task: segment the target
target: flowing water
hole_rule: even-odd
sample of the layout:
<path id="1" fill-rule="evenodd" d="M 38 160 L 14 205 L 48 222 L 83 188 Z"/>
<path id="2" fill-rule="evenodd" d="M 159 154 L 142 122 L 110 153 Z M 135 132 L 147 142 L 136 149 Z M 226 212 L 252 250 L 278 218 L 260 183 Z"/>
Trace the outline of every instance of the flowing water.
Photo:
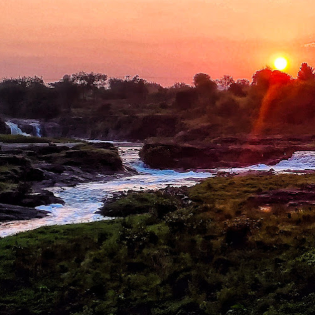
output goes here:
<path id="1" fill-rule="evenodd" d="M 18 122 L 6 121 L 5 123 L 10 129 L 10 133 L 13 135 L 34 136 L 41 137 L 42 135 L 41 129 L 41 125 L 39 121 L 27 119 L 22 119 L 24 120 L 20 120 L 19 119 L 20 123 L 31 126 L 33 130 L 31 135 L 22 131 L 17 123 Z"/>
<path id="2" fill-rule="evenodd" d="M 49 215 L 45 218 L 22 221 L 13 221 L 0 224 L 0 237 L 3 237 L 43 226 L 68 224 L 110 219 L 102 216 L 96 213 L 98 209 L 103 205 L 102 200 L 113 195 L 116 192 L 125 192 L 129 190 L 160 189 L 169 185 L 174 186 L 192 186 L 201 180 L 215 175 L 217 170 L 206 172 L 197 172 L 193 171 L 185 172 L 180 172 L 172 170 L 157 170 L 146 167 L 140 160 L 138 154 L 141 147 L 141 144 L 119 143 L 115 143 L 119 148 L 120 154 L 126 167 L 132 168 L 136 171 L 134 175 L 120 175 L 112 180 L 105 182 L 93 182 L 81 184 L 74 187 L 55 187 L 50 189 L 55 195 L 60 197 L 65 201 L 65 205 L 56 204 L 47 206 L 41 206 L 36 208 L 49 211 Z M 242 172 L 250 170 L 268 170 L 273 169 L 277 172 L 282 172 L 296 170 L 315 170 L 315 152 L 308 151 L 306 152 L 296 152 L 290 159 L 282 161 L 276 165 L 270 166 L 262 164 L 244 168 L 221 170 L 232 172 Z"/>
<path id="3" fill-rule="evenodd" d="M 19 135 L 30 136 L 29 134 L 25 133 L 19 128 L 17 124 L 10 121 L 6 121 L 5 123 L 10 129 L 11 134 L 14 135 Z"/>
<path id="4" fill-rule="evenodd" d="M 167 185 L 178 186 L 191 186 L 200 180 L 212 176 L 212 173 L 206 172 L 179 172 L 171 170 L 154 170 L 146 167 L 139 159 L 138 155 L 141 145 L 139 144 L 117 143 L 125 167 L 132 167 L 136 172 L 134 175 L 126 176 L 122 175 L 110 181 L 104 182 L 93 182 L 81 184 L 74 187 L 55 187 L 50 189 L 56 196 L 60 197 L 65 201 L 65 205 L 58 204 L 36 207 L 40 209 L 49 211 L 49 215 L 45 218 L 22 221 L 13 221 L 0 224 L 0 237 L 3 237 L 43 226 L 59 224 L 59 225 L 66 224 L 86 222 L 108 219 L 110 219 L 95 213 L 102 205 L 102 200 L 116 192 L 125 192 L 129 190 L 157 189 L 166 187 Z"/>

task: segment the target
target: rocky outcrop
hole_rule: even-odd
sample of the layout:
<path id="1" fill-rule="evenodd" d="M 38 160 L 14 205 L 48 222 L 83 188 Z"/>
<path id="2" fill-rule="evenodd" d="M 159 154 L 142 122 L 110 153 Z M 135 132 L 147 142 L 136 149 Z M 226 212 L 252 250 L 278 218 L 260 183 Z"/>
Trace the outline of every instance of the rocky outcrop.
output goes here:
<path id="1" fill-rule="evenodd" d="M 63 134 L 62 128 L 60 124 L 57 122 L 49 121 L 51 122 L 45 122 L 41 123 L 42 129 L 42 136 L 52 138 L 60 138 Z"/>
<path id="2" fill-rule="evenodd" d="M 311 140 L 305 141 L 305 139 L 260 139 L 249 140 L 234 138 L 222 138 L 207 144 L 190 144 L 192 143 L 176 144 L 173 142 L 147 142 L 140 152 L 141 159 L 149 166 L 155 168 L 182 168 L 186 169 L 193 168 L 207 168 L 242 167 L 262 163 L 273 165 L 284 159 L 291 157 L 294 152 L 299 151 L 315 150 L 315 145 Z"/>
<path id="3" fill-rule="evenodd" d="M 25 208 L 33 207 L 55 203 L 63 204 L 63 201 L 51 192 L 44 189 L 46 187 L 51 187 L 55 185 L 72 186 L 82 182 L 91 181 L 98 179 L 103 179 L 107 176 L 112 175 L 123 170 L 122 161 L 119 156 L 117 148 L 112 143 L 103 143 L 94 145 L 85 143 L 66 143 L 62 144 L 44 143 L 21 144 L 15 143 L 10 144 L 6 143 L 3 146 L 0 156 L 0 165 L 4 166 L 0 169 L 0 203 Z M 24 209 L 10 207 L 2 213 L 0 207 L 0 221 L 2 216 L 4 220 L 12 220 L 28 218 Z M 30 217 L 36 217 L 39 212 L 30 212 Z"/>
<path id="4" fill-rule="evenodd" d="M 48 205 L 54 203 L 64 204 L 63 200 L 55 196 L 52 192 L 45 190 L 40 190 L 36 193 L 32 192 L 25 192 L 21 190 L 13 191 L 6 191 L 0 193 L 0 203 L 23 206 L 24 207 L 34 207 L 42 205 Z"/>
<path id="5" fill-rule="evenodd" d="M 2 119 L 0 119 L 0 134 L 9 134 L 10 132 L 8 127 Z"/>
<path id="6" fill-rule="evenodd" d="M 0 203 L 0 222 L 18 220 L 27 220 L 37 218 L 41 218 L 47 215 L 48 213 L 47 211 L 34 209 L 34 208 L 20 206 Z"/>

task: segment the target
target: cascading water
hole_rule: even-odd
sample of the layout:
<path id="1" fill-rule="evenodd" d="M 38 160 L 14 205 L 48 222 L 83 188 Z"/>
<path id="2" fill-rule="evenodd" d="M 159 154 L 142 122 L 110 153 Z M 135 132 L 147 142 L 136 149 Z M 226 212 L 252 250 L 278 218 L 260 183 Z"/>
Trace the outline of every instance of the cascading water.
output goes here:
<path id="1" fill-rule="evenodd" d="M 12 135 L 34 136 L 41 137 L 42 135 L 41 130 L 41 126 L 39 122 L 37 121 L 24 119 L 22 120 L 18 120 L 19 124 L 30 126 L 31 126 L 33 131 L 30 133 L 32 134 L 23 132 L 17 123 L 10 121 L 5 122 L 6 124 L 10 129 Z"/>
<path id="2" fill-rule="evenodd" d="M 247 167 L 241 168 L 237 168 L 227 169 L 223 170 L 233 173 L 238 172 L 244 172 L 252 170 L 255 171 L 266 171 L 273 170 L 277 173 L 283 173 L 296 171 L 315 170 L 315 151 L 296 151 L 289 159 L 280 161 L 278 164 L 274 165 L 259 164 Z"/>
<path id="3" fill-rule="evenodd" d="M 38 207 L 38 209 L 48 210 L 51 214 L 44 218 L 25 221 L 13 221 L 0 224 L 0 237 L 4 237 L 10 235 L 48 225 L 79 223 L 110 219 L 96 213 L 101 206 L 104 198 L 112 196 L 116 192 L 125 192 L 129 190 L 160 189 L 169 185 L 174 186 L 191 186 L 199 181 L 208 177 L 214 176 L 215 173 L 205 172 L 179 172 L 172 170 L 157 170 L 146 167 L 140 160 L 138 154 L 142 145 L 138 144 L 118 143 L 120 154 L 126 167 L 130 167 L 137 171 L 136 174 L 127 176 L 121 175 L 110 181 L 104 182 L 95 182 L 80 184 L 74 187 L 56 187 L 49 189 L 66 202 L 64 206 L 59 204 Z M 244 168 L 224 170 L 232 172 L 244 172 L 250 170 L 268 170 L 273 169 L 277 172 L 283 172 L 289 170 L 305 170 L 310 169 L 315 170 L 315 152 L 296 152 L 290 159 L 282 161 L 276 165 L 272 166 L 262 165 L 262 164 Z"/>
<path id="4" fill-rule="evenodd" d="M 192 186 L 200 180 L 214 175 L 210 173 L 204 172 L 184 172 L 182 173 L 171 170 L 153 170 L 144 166 L 140 160 L 138 155 L 141 145 L 138 144 L 134 145 L 124 143 L 119 144 L 119 150 L 125 166 L 135 169 L 137 173 L 133 175 L 127 176 L 122 175 L 110 181 L 104 182 L 95 182 L 80 184 L 74 187 L 55 187 L 50 190 L 57 196 L 61 197 L 65 202 L 64 206 L 58 204 L 54 205 L 37 207 L 38 209 L 47 210 L 51 213 L 46 218 L 24 221 L 14 221 L 0 224 L 0 237 L 4 237 L 10 235 L 48 225 L 78 223 L 109 219 L 95 213 L 102 205 L 102 199 L 111 196 L 116 192 L 125 192 L 129 190 L 158 189 L 163 188 L 169 185 L 176 186 Z"/>
<path id="5" fill-rule="evenodd" d="M 12 135 L 17 135 L 30 136 L 29 134 L 25 133 L 19 128 L 17 124 L 10 121 L 8 121 L 4 123 L 10 128 L 10 130 Z"/>
<path id="6" fill-rule="evenodd" d="M 33 127 L 33 132 L 34 136 L 39 137 L 41 137 L 42 136 L 41 131 L 41 127 L 40 123 L 34 122 L 29 124 Z"/>

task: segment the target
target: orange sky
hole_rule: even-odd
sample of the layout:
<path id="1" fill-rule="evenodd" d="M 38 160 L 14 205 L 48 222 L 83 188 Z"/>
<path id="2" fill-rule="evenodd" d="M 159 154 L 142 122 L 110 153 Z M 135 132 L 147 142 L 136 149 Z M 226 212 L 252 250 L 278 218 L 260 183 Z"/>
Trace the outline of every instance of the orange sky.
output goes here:
<path id="1" fill-rule="evenodd" d="M 59 80 L 63 75 L 81 71 L 90 71 L 106 73 L 111 76 L 139 75 L 149 81 L 154 81 L 167 86 L 179 81 L 191 83 L 194 75 L 199 72 L 206 72 L 214 79 L 228 73 L 235 78 L 250 78 L 255 71 L 267 65 L 272 66 L 273 57 L 280 53 L 287 56 L 290 61 L 289 73 L 295 77 L 302 61 L 315 67 L 315 35 L 315 0 L 113 0 L 0 0 L 0 78 L 33 75 L 41 76 L 47 81 Z"/>

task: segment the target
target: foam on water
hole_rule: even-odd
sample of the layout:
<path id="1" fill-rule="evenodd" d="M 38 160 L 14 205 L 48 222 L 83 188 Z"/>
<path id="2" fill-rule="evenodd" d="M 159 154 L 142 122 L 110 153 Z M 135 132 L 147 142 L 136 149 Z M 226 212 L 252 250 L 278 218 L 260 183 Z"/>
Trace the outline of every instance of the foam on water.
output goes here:
<path id="1" fill-rule="evenodd" d="M 10 129 L 11 134 L 13 135 L 17 135 L 30 136 L 30 135 L 22 131 L 18 126 L 18 125 L 10 121 L 6 121 L 5 123 Z"/>
<path id="2" fill-rule="evenodd" d="M 297 171 L 315 170 L 315 151 L 296 151 L 290 158 L 286 160 L 282 160 L 278 163 L 274 165 L 259 164 L 247 167 L 241 168 L 224 169 L 224 171 L 233 172 L 233 173 L 238 172 L 245 172 L 250 170 L 261 171 L 268 171 L 272 169 L 277 173 Z"/>
<path id="3" fill-rule="evenodd" d="M 60 197 L 65 201 L 65 205 L 55 204 L 37 207 L 39 209 L 49 211 L 49 216 L 43 218 L 24 221 L 16 221 L 0 224 L 0 237 L 4 237 L 10 235 L 44 226 L 59 224 L 59 225 L 86 222 L 108 219 L 95 212 L 103 205 L 102 200 L 113 195 L 116 192 L 125 192 L 129 190 L 135 190 L 158 189 L 163 188 L 169 185 L 177 187 L 182 186 L 191 186 L 203 179 L 214 175 L 210 172 L 196 172 L 192 171 L 184 172 L 180 172 L 172 170 L 160 170 L 148 168 L 139 159 L 138 155 L 141 145 L 139 144 L 117 143 L 125 167 L 132 168 L 137 172 L 133 175 L 119 177 L 107 182 L 95 182 L 80 184 L 74 187 L 55 187 L 50 189 L 56 196 Z M 309 151 L 294 153 L 292 157 L 287 160 L 284 160 L 273 166 L 268 166 L 264 164 L 254 165 L 250 167 L 230 169 L 222 169 L 222 171 L 237 172 L 243 172 L 251 170 L 262 171 L 266 171 L 273 169 L 277 172 L 283 172 L 289 170 L 315 170 L 315 152 Z"/>
<path id="4" fill-rule="evenodd" d="M 191 186 L 200 180 L 214 175 L 208 172 L 179 172 L 171 170 L 154 170 L 147 167 L 140 161 L 138 155 L 141 145 L 137 144 L 131 146 L 126 143 L 120 143 L 120 152 L 125 166 L 133 168 L 138 172 L 134 175 L 128 176 L 123 176 L 107 182 L 95 182 L 80 184 L 74 187 L 55 187 L 50 189 L 55 195 L 61 198 L 65 201 L 65 205 L 55 204 L 37 207 L 37 209 L 49 211 L 49 215 L 43 218 L 24 221 L 16 221 L 0 224 L 0 237 L 3 237 L 43 226 L 79 223 L 108 219 L 96 213 L 103 203 L 103 199 L 111 196 L 116 192 L 125 192 L 129 190 L 160 189 L 169 185 L 174 186 Z"/>
<path id="5" fill-rule="evenodd" d="M 34 133 L 35 136 L 40 137 L 42 136 L 41 132 L 41 128 L 40 123 L 36 122 L 32 122 L 34 123 L 30 123 L 30 124 L 33 128 L 35 132 Z"/>

